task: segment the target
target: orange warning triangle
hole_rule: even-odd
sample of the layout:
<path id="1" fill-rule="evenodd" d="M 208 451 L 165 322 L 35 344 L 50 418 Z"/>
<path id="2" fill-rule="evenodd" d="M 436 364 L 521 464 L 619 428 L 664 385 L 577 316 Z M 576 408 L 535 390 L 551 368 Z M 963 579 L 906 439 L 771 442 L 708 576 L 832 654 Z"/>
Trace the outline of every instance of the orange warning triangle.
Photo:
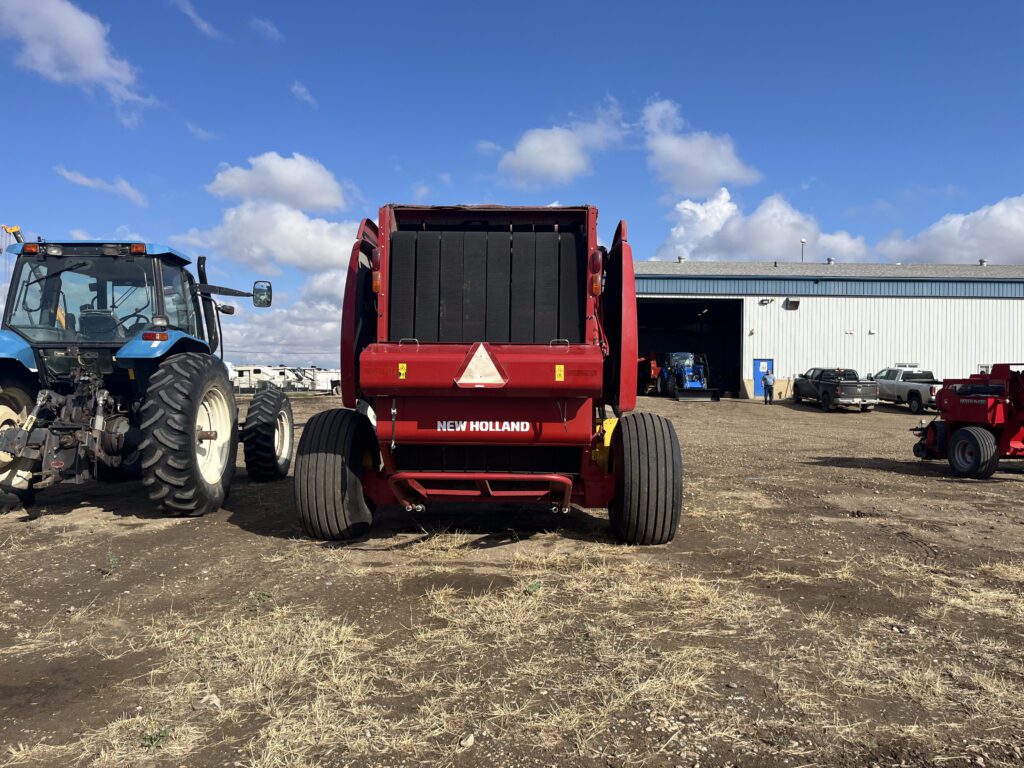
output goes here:
<path id="1" fill-rule="evenodd" d="M 456 385 L 462 388 L 484 388 L 503 387 L 507 382 L 507 377 L 505 373 L 491 355 L 485 345 L 478 342 L 469 352 L 455 380 Z"/>

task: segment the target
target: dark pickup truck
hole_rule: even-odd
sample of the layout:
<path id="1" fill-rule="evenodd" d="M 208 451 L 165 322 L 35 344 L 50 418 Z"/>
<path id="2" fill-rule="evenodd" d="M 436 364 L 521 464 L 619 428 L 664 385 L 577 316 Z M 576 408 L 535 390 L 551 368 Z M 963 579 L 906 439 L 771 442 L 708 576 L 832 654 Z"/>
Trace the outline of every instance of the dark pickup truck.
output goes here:
<path id="1" fill-rule="evenodd" d="M 798 403 L 807 400 L 817 401 L 824 412 L 834 410 L 838 407 L 859 407 L 861 411 L 870 411 L 879 401 L 879 386 L 875 381 L 861 380 L 856 370 L 839 368 L 813 368 L 796 378 L 793 389 L 793 400 Z"/>

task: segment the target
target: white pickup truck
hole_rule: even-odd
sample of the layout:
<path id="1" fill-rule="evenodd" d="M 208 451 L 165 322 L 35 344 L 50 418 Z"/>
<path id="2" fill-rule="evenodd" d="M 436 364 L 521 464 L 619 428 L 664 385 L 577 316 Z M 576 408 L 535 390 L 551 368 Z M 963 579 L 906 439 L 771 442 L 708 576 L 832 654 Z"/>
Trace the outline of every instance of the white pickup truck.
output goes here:
<path id="1" fill-rule="evenodd" d="M 942 383 L 937 381 L 931 371 L 915 368 L 893 367 L 881 370 L 872 377 L 879 386 L 879 400 L 900 404 L 907 404 L 912 413 L 919 414 L 927 408 L 935 408 L 935 395 Z"/>

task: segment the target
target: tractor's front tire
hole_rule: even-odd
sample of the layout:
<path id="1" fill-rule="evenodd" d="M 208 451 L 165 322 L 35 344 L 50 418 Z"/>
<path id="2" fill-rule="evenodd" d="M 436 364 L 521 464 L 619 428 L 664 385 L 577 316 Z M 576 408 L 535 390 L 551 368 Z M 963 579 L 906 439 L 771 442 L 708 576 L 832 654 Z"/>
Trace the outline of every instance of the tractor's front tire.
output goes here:
<path id="1" fill-rule="evenodd" d="M 237 410 L 232 386 L 223 362 L 211 355 L 195 353 L 184 353 L 165 358 L 150 379 L 141 411 L 141 426 L 144 436 L 140 444 L 142 479 L 151 499 L 159 503 L 166 513 L 177 516 L 200 516 L 219 508 L 227 496 L 234 472 L 237 450 Z"/>
<path id="2" fill-rule="evenodd" d="M 294 476 L 295 505 L 303 532 L 313 538 L 338 541 L 358 538 L 368 531 L 372 522 L 372 509 L 362 490 L 363 471 L 377 471 L 377 451 L 375 433 L 369 420 L 358 412 L 346 409 L 332 409 L 315 414 L 306 424 L 297 451 Z"/>
<path id="3" fill-rule="evenodd" d="M 628 544 L 663 544 L 672 540 L 676 534 L 682 507 L 683 485 L 683 471 L 680 447 L 674 427 L 668 419 L 648 413 L 632 413 L 619 420 L 612 439 L 612 468 L 615 480 L 615 497 L 608 510 L 612 529 L 619 539 Z"/>
<path id="4" fill-rule="evenodd" d="M 241 432 L 246 470 L 251 479 L 258 482 L 274 481 L 286 478 L 294 452 L 294 422 L 291 404 L 286 394 L 276 387 L 271 386 L 257 393 L 251 400 Z"/>

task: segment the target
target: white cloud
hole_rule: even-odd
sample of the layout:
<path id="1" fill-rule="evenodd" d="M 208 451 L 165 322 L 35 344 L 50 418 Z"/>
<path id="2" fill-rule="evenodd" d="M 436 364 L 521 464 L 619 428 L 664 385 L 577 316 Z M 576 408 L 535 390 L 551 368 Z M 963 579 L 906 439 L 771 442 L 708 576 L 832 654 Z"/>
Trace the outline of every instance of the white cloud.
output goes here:
<path id="1" fill-rule="evenodd" d="M 675 223 L 669 236 L 656 253 L 656 258 L 664 259 L 727 260 L 770 260 L 793 261 L 800 258 L 800 239 L 807 239 L 806 255 L 809 261 L 821 261 L 830 256 L 843 261 L 861 261 L 869 258 L 870 252 L 862 237 L 855 237 L 843 231 L 824 234 L 814 217 L 795 209 L 779 195 L 768 196 L 749 216 L 743 213 L 724 187 L 702 203 L 687 199 L 677 203 L 674 212 Z"/>
<path id="2" fill-rule="evenodd" d="M 205 187 L 207 191 L 217 196 L 247 200 L 261 200 L 285 203 L 296 208 L 313 211 L 325 211 L 345 208 L 346 202 L 342 186 L 319 161 L 294 152 L 290 158 L 272 151 L 247 159 L 251 167 L 226 166 L 219 171 L 212 182 Z"/>
<path id="3" fill-rule="evenodd" d="M 589 122 L 573 122 L 568 125 L 527 130 L 519 139 L 514 149 L 505 153 L 499 163 L 499 170 L 518 186 L 527 187 L 545 184 L 565 184 L 591 171 L 591 155 L 620 141 L 626 131 L 618 104 L 609 98 L 598 111 L 596 118 Z M 483 142 L 477 144 L 479 152 Z"/>
<path id="4" fill-rule="evenodd" d="M 496 154 L 502 151 L 502 147 L 498 144 L 492 141 L 486 140 L 479 140 L 475 146 L 475 151 L 479 154 L 486 156 Z"/>
<path id="5" fill-rule="evenodd" d="M 0 37 L 13 37 L 23 45 L 14 58 L 18 65 L 57 83 L 75 85 L 87 90 L 96 87 L 102 88 L 119 109 L 119 118 L 130 127 L 138 122 L 138 114 L 125 107 L 129 104 L 139 106 L 151 103 L 152 99 L 138 94 L 136 71 L 128 61 L 115 55 L 108 39 L 109 28 L 96 17 L 83 11 L 67 0 L 3 0 L 0 4 Z"/>
<path id="6" fill-rule="evenodd" d="M 211 38 L 217 38 L 222 36 L 222 33 L 218 30 L 208 21 L 199 15 L 192 3 L 187 0 L 174 0 L 174 4 L 184 13 L 197 29 L 204 35 Z"/>
<path id="7" fill-rule="evenodd" d="M 215 133 L 207 130 L 187 120 L 185 124 L 189 132 L 196 138 L 201 141 L 211 141 L 217 139 L 218 135 Z"/>
<path id="8" fill-rule="evenodd" d="M 428 185 L 422 182 L 412 185 L 411 192 L 413 199 L 417 202 L 421 202 L 427 199 L 431 195 L 432 191 Z"/>
<path id="9" fill-rule="evenodd" d="M 318 108 L 318 103 L 304 84 L 297 80 L 291 84 L 290 88 L 291 92 L 295 98 L 310 105 L 314 108 Z"/>
<path id="10" fill-rule="evenodd" d="M 55 172 L 72 184 L 88 188 L 109 192 L 124 197 L 140 207 L 144 207 L 148 204 L 145 195 L 134 187 L 127 181 L 121 177 L 117 177 L 112 181 L 107 181 L 101 178 L 89 177 L 77 171 L 68 169 L 60 165 L 54 168 Z"/>
<path id="11" fill-rule="evenodd" d="M 1015 264 L 1024 264 L 1024 195 L 1006 198 L 966 214 L 948 214 L 910 239 L 895 234 L 877 244 L 877 251 L 888 260 L 906 262 L 919 261 L 957 263 L 972 262 L 984 258 L 992 262 Z"/>
<path id="12" fill-rule="evenodd" d="M 247 201 L 225 211 L 220 225 L 207 230 L 194 229 L 171 238 L 171 244 L 195 251 L 206 252 L 244 264 L 267 273 L 278 274 L 280 266 L 294 267 L 309 272 L 336 269 L 340 263 L 346 263 L 357 233 L 358 221 L 335 222 L 310 217 L 301 211 L 280 202 Z"/>
<path id="13" fill-rule="evenodd" d="M 261 18 L 252 18 L 249 23 L 250 27 L 255 31 L 267 39 L 274 42 L 280 41 L 283 37 L 282 33 L 274 23 L 267 19 Z"/>
<path id="14" fill-rule="evenodd" d="M 302 292 L 303 300 L 330 305 L 340 312 L 346 279 L 346 272 L 341 269 L 334 269 L 314 275 L 307 280 Z"/>
<path id="15" fill-rule="evenodd" d="M 287 307 L 276 307 L 266 310 L 255 309 L 236 319 L 226 320 L 223 325 L 225 357 L 234 364 L 253 364 L 316 365 L 327 368 L 337 368 L 339 364 L 340 312 L 337 304 L 315 300 L 300 300 Z"/>
<path id="16" fill-rule="evenodd" d="M 725 183 L 744 185 L 755 183 L 761 179 L 758 171 L 744 164 L 737 154 L 730 136 L 698 131 L 683 133 L 684 123 L 679 113 L 679 106 L 670 101 L 662 100 L 649 103 L 643 112 L 643 119 L 649 167 L 677 194 L 691 196 L 705 196 L 714 194 L 715 190 Z"/>

